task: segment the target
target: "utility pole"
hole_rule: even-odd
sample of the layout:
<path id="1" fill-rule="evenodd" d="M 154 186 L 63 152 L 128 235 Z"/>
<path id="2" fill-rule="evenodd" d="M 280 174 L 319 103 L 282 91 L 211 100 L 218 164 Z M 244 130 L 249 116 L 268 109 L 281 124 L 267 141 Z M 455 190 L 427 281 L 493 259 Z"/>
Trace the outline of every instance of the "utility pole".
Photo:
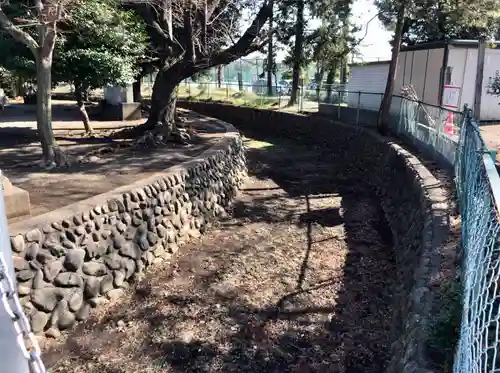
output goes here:
<path id="1" fill-rule="evenodd" d="M 15 331 L 13 322 L 7 313 L 2 302 L 0 302 L 0 361 L 2 366 L 0 370 L 3 372 L 20 373 L 29 373 L 29 369 L 27 360 L 23 355 L 17 341 L 17 336 Z M 16 286 L 16 278 L 13 266 L 11 245 L 10 243 L 4 198 L 3 183 L 3 176 L 0 169 L 0 253 L 3 257 L 7 266 L 6 270 Z"/>
<path id="2" fill-rule="evenodd" d="M 487 43 L 485 38 L 481 38 L 478 42 L 478 55 L 476 75 L 475 88 L 474 103 L 473 112 L 476 119 L 480 122 L 481 108 L 481 102 L 483 89 L 483 79 L 484 71 L 485 55 Z"/>

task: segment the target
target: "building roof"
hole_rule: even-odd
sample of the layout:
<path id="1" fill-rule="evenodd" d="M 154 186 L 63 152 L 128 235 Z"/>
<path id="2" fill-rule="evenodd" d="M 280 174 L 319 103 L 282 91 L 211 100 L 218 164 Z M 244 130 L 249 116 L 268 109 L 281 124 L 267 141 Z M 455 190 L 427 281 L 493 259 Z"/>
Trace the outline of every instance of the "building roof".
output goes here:
<path id="1" fill-rule="evenodd" d="M 390 60 L 385 60 L 381 61 L 377 61 L 363 62 L 359 62 L 351 63 L 350 65 L 351 67 L 362 66 L 381 65 L 387 64 L 390 63 Z"/>
<path id="2" fill-rule="evenodd" d="M 443 48 L 447 45 L 459 48 L 477 48 L 479 43 L 478 40 L 453 39 L 452 39 L 451 40 L 445 41 L 446 40 L 418 44 L 406 46 L 401 46 L 401 52 L 412 51 L 416 50 L 437 49 Z M 500 42 L 492 43 L 498 47 L 500 46 Z"/>
<path id="3" fill-rule="evenodd" d="M 403 52 L 419 50 L 438 49 L 443 48 L 447 45 L 459 48 L 477 48 L 479 43 L 478 40 L 454 39 L 450 39 L 452 40 L 444 41 L 446 40 L 418 44 L 406 46 L 401 46 L 400 52 Z M 349 64 L 352 67 L 363 66 L 378 65 L 382 65 L 390 63 L 390 60 L 384 60 L 382 61 L 358 62 Z M 489 43 L 496 45 L 497 48 L 500 47 L 500 42 Z"/>

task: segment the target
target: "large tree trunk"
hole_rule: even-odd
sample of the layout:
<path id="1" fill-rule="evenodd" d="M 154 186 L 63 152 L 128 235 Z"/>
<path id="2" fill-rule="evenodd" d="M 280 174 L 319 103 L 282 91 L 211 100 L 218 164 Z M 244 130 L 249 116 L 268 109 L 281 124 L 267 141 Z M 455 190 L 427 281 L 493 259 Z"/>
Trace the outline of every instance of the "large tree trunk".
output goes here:
<path id="1" fill-rule="evenodd" d="M 344 85 L 347 83 L 347 57 L 344 57 L 341 62 L 341 71 L 340 82 L 343 86 Z"/>
<path id="2" fill-rule="evenodd" d="M 447 34 L 446 16 L 445 12 L 443 8 L 443 2 L 438 0 L 437 5 L 437 22 L 438 40 L 445 40 L 445 38 Z"/>
<path id="3" fill-rule="evenodd" d="M 153 87 L 150 110 L 148 120 L 143 124 L 134 128 L 132 131 L 127 131 L 126 134 L 129 137 L 138 137 L 149 131 L 155 130 L 160 130 L 168 139 L 176 129 L 175 118 L 175 111 L 177 95 L 177 87 L 185 77 L 173 69 L 162 69 L 157 73 Z"/>
<path id="4" fill-rule="evenodd" d="M 319 102 L 321 97 L 320 96 L 322 88 L 322 83 L 324 78 L 325 70 L 324 65 L 322 64 L 317 73 L 315 79 L 316 77 L 316 89 L 317 101 Z"/>
<path id="5" fill-rule="evenodd" d="M 326 82 L 327 88 L 326 86 L 327 91 L 327 95 L 326 100 L 327 103 L 332 103 L 332 87 L 334 83 L 336 72 L 336 63 L 334 63 L 334 67 L 333 67 L 329 70 L 327 74 Z"/>
<path id="6" fill-rule="evenodd" d="M 273 63 L 274 65 L 273 56 L 273 45 L 272 41 L 269 41 L 268 50 L 267 72 L 267 95 L 269 96 L 273 96 Z"/>
<path id="7" fill-rule="evenodd" d="M 268 44 L 267 67 L 267 96 L 273 96 L 273 85 L 272 76 L 274 68 L 274 61 L 273 38 L 273 27 L 274 5 L 274 0 L 270 0 L 271 8 L 271 14 L 269 18 L 269 31 L 268 35 L 269 39 Z"/>
<path id="8" fill-rule="evenodd" d="M 392 55 L 390 64 L 385 92 L 382 100 L 380 109 L 378 113 L 377 124 L 378 131 L 383 135 L 387 135 L 389 132 L 389 120 L 390 110 L 394 88 L 395 74 L 398 61 L 398 57 L 400 49 L 404 20 L 405 6 L 404 0 L 399 7 L 395 31 L 392 48 Z"/>
<path id="9" fill-rule="evenodd" d="M 142 101 L 141 82 L 141 76 L 139 76 L 133 83 L 132 87 L 133 93 L 133 98 L 134 102 L 141 103 Z"/>
<path id="10" fill-rule="evenodd" d="M 243 76 L 241 72 L 238 72 L 237 76 L 238 82 L 238 88 L 240 92 L 244 90 L 243 83 Z"/>
<path id="11" fill-rule="evenodd" d="M 85 97 L 84 92 L 87 91 L 83 89 L 80 83 L 76 82 L 75 83 L 75 94 L 78 108 L 87 134 L 91 134 L 93 133 L 93 129 L 90 123 L 89 117 L 85 106 Z"/>
<path id="12" fill-rule="evenodd" d="M 173 130 L 175 109 L 176 105 L 177 93 L 176 88 L 183 79 L 183 77 L 170 74 L 168 70 L 161 70 L 157 75 L 153 88 L 150 113 L 148 119 L 149 124 L 153 127 L 159 125 L 166 126 L 168 131 Z"/>
<path id="13" fill-rule="evenodd" d="M 295 27 L 295 34 L 294 57 L 292 77 L 292 85 L 291 96 L 289 101 L 288 106 L 292 106 L 297 104 L 298 93 L 300 73 L 303 52 L 304 26 L 304 0 L 297 0 L 297 15 Z"/>
<path id="14" fill-rule="evenodd" d="M 190 139 L 190 135 L 183 126 L 178 127 L 175 114 L 177 95 L 177 87 L 186 76 L 182 76 L 182 69 L 174 66 L 173 68 L 162 70 L 157 74 L 153 89 L 149 118 L 143 125 L 136 127 L 131 131 L 126 131 L 126 137 L 137 137 L 137 144 L 153 146 L 165 145 L 166 141 L 172 140 L 180 143 L 187 144 Z"/>
<path id="15" fill-rule="evenodd" d="M 24 94 L 24 82 L 21 76 L 20 75 L 17 79 L 16 84 L 16 97 L 23 96 Z"/>
<path id="16" fill-rule="evenodd" d="M 222 65 L 219 65 L 217 68 L 217 88 L 222 88 L 222 75 L 223 77 L 222 70 Z"/>
<path id="17" fill-rule="evenodd" d="M 48 166 L 57 165 L 64 163 L 61 152 L 54 137 L 52 128 L 51 95 L 51 61 L 46 59 L 39 58 L 37 64 L 37 128 L 41 143 L 44 163 Z"/>

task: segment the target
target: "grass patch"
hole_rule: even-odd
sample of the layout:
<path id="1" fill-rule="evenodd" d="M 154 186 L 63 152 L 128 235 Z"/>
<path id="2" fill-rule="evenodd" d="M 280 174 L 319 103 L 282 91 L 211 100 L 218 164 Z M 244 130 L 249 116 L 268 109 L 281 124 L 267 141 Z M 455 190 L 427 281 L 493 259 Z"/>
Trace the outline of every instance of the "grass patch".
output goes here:
<path id="1" fill-rule="evenodd" d="M 245 145 L 247 148 L 254 149 L 262 149 L 275 146 L 274 145 L 274 144 L 267 142 L 263 141 L 259 141 L 251 139 L 245 139 Z"/>
<path id="2" fill-rule="evenodd" d="M 280 97 L 270 97 L 258 95 L 252 92 L 244 91 L 240 92 L 229 88 L 216 88 L 210 85 L 198 85 L 197 87 L 193 87 L 193 85 L 180 85 L 178 88 L 178 97 L 190 100 L 209 100 L 227 103 L 235 105 L 241 105 L 259 108 L 270 108 L 284 105 L 285 102 L 281 103 Z"/>

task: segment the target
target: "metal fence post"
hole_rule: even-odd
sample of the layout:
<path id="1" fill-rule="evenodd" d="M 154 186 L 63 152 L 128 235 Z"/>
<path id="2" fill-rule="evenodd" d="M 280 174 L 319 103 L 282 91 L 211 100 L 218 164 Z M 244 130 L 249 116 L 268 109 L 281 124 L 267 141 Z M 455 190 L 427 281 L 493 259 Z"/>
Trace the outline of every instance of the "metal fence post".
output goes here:
<path id="1" fill-rule="evenodd" d="M 340 110 L 341 96 L 341 92 L 339 89 L 338 94 L 338 98 L 337 103 L 338 111 L 337 109 L 338 114 L 338 118 L 336 119 L 340 120 L 341 115 L 340 114 Z"/>
<path id="2" fill-rule="evenodd" d="M 22 353 L 16 339 L 17 338 L 12 321 L 6 312 L 2 303 L 0 303 L 0 361 L 2 365 L 1 371 L 16 373 L 29 373 L 29 369 L 28 362 Z M 6 270 L 14 282 L 16 278 L 12 260 L 12 253 L 8 230 L 8 224 L 6 215 L 3 188 L 0 184 L 0 252 L 2 254 L 7 266 Z M 2 179 L 2 174 L 0 169 L 0 183 Z"/>
<path id="3" fill-rule="evenodd" d="M 410 136 L 411 141 L 415 144 L 416 142 L 415 135 L 416 135 L 419 128 L 418 124 L 419 118 L 419 114 L 421 110 L 421 104 L 418 100 L 417 102 L 416 109 L 414 109 L 413 122 L 410 128 L 410 134 L 413 136 Z M 430 140 L 430 132 L 429 128 L 426 128 L 427 132 L 427 136 L 426 141 L 428 144 Z M 432 153 L 435 154 L 434 149 L 431 149 Z M 416 102 L 414 101 L 409 101 L 412 102 Z"/>
<path id="4" fill-rule="evenodd" d="M 358 92 L 357 108 L 356 119 L 356 123 L 358 126 L 359 122 L 360 108 L 360 100 L 361 96 L 361 92 L 362 91 Z"/>
<path id="5" fill-rule="evenodd" d="M 403 113 L 404 109 L 405 101 L 400 99 L 399 111 L 398 118 L 397 128 L 396 132 L 399 136 L 401 134 L 402 130 L 401 130 L 403 118 Z"/>
<path id="6" fill-rule="evenodd" d="M 304 111 L 303 110 L 303 104 L 305 91 L 304 93 L 304 87 L 302 86 L 299 88 L 300 90 L 298 110 L 300 112 Z"/>

